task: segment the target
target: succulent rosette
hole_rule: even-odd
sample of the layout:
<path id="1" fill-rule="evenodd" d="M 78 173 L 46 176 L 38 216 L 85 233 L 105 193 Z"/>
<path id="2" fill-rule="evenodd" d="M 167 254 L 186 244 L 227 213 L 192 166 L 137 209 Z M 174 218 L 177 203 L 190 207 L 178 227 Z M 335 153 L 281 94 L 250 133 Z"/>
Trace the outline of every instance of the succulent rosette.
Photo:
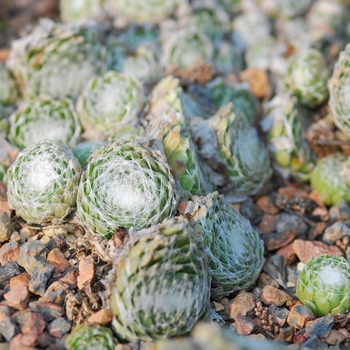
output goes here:
<path id="1" fill-rule="evenodd" d="M 265 13 L 271 17 L 276 18 L 283 18 L 287 19 L 303 14 L 307 11 L 311 4 L 313 0 L 286 0 L 282 2 L 278 0 L 257 0 L 260 7 Z"/>
<path id="2" fill-rule="evenodd" d="M 77 213 L 85 225 L 88 231 L 103 238 L 111 238 L 119 227 L 129 228 L 133 226 L 138 229 L 147 227 L 156 224 L 173 215 L 177 209 L 178 197 L 175 188 L 175 181 L 161 149 L 151 149 L 151 145 L 157 142 L 147 141 L 116 141 L 106 145 L 95 151 L 90 158 L 85 172 L 80 182 L 77 201 Z"/>
<path id="3" fill-rule="evenodd" d="M 111 6 L 122 14 L 128 19 L 139 24 L 143 24 L 152 23 L 157 24 L 161 22 L 172 14 L 175 10 L 179 0 L 169 0 L 165 1 L 161 0 L 111 0 L 110 3 Z"/>
<path id="4" fill-rule="evenodd" d="M 105 69 L 106 64 L 105 51 L 97 41 L 96 31 L 95 28 L 86 26 L 82 27 L 57 24 L 48 19 L 42 19 L 32 33 L 20 39 L 14 41 L 10 56 L 7 62 L 7 65 L 13 73 L 21 89 L 26 100 L 41 95 L 46 95 L 52 98 L 60 99 L 66 97 L 76 99 L 90 79 L 97 74 L 101 74 Z"/>
<path id="5" fill-rule="evenodd" d="M 328 91 L 327 84 L 330 76 L 327 64 L 322 54 L 318 50 L 311 48 L 307 48 L 301 50 L 289 60 L 285 80 L 286 87 L 290 90 L 293 95 L 296 96 L 300 104 L 310 107 L 315 107 L 326 101 L 328 97 Z"/>
<path id="6" fill-rule="evenodd" d="M 350 264 L 342 257 L 338 257 L 325 254 L 320 256 L 310 258 L 304 267 L 298 279 L 296 290 L 296 295 L 305 305 L 311 309 L 315 316 L 325 316 L 329 314 L 335 315 L 346 312 L 350 309 Z"/>
<path id="7" fill-rule="evenodd" d="M 222 289 L 222 293 L 227 294 L 240 290 L 247 289 L 253 285 L 260 273 L 264 263 L 264 245 L 258 234 L 251 226 L 250 222 L 245 218 L 225 200 L 223 196 L 215 192 L 204 197 L 199 197 L 194 199 L 194 204 L 185 209 L 185 217 L 194 222 L 200 224 L 203 233 L 209 265 L 209 272 L 212 277 L 214 286 Z"/>
<path id="8" fill-rule="evenodd" d="M 211 178 L 214 184 L 229 196 L 239 197 L 256 194 L 271 177 L 272 171 L 267 150 L 259 138 L 256 129 L 250 125 L 244 114 L 236 114 L 232 102 L 220 108 L 214 116 L 207 120 L 196 118 L 191 122 L 191 134 L 198 151 L 200 155 L 205 161 L 212 171 Z"/>
<path id="9" fill-rule="evenodd" d="M 245 115 L 249 122 L 253 122 L 257 115 L 258 114 L 259 102 L 249 89 L 249 86 L 241 84 L 229 84 L 221 78 L 217 78 L 207 84 L 208 93 L 211 99 L 214 103 L 217 109 L 231 102 L 234 106 L 236 114 L 240 114 L 242 113 Z"/>
<path id="10" fill-rule="evenodd" d="M 198 64 L 203 62 L 208 63 L 212 62 L 214 51 L 213 45 L 203 32 L 193 27 L 189 27 L 166 33 L 162 40 L 162 58 L 164 66 L 168 71 L 172 71 L 180 69 L 193 68 Z"/>
<path id="11" fill-rule="evenodd" d="M 76 22 L 84 20 L 93 19 L 91 18 L 102 19 L 103 17 L 103 6 L 104 0 L 83 0 L 85 1 L 77 0 L 60 0 L 60 16 L 64 22 Z"/>
<path id="12" fill-rule="evenodd" d="M 214 56 L 214 64 L 217 71 L 222 74 L 228 74 L 234 72 L 241 72 L 244 66 L 244 49 L 238 45 L 234 42 L 226 40 L 221 40 L 217 45 L 216 50 Z"/>
<path id="13" fill-rule="evenodd" d="M 112 327 L 121 338 L 130 341 L 161 339 L 169 337 L 188 333 L 199 319 L 207 314 L 209 310 L 210 282 L 207 267 L 207 260 L 204 248 L 202 235 L 188 226 L 185 222 L 180 222 L 172 219 L 155 226 L 132 233 L 126 245 L 118 255 L 114 263 L 115 272 L 112 278 L 110 287 L 111 291 L 110 303 L 114 316 Z"/>
<path id="14" fill-rule="evenodd" d="M 82 324 L 75 327 L 70 334 L 66 337 L 65 342 L 65 346 L 66 350 L 114 350 L 114 349 L 118 343 L 117 339 L 109 328 L 103 326 L 97 325 L 88 325 Z"/>
<path id="15" fill-rule="evenodd" d="M 350 45 L 348 44 L 345 49 L 345 50 L 341 52 L 333 70 L 333 73 L 328 85 L 330 97 L 329 103 L 334 119 L 335 124 L 341 129 L 348 135 L 350 135 L 350 101 L 348 97 L 348 92 L 350 84 Z"/>
<path id="16" fill-rule="evenodd" d="M 10 127 L 9 138 L 11 142 L 21 149 L 25 148 L 42 140 L 46 139 L 58 142 L 69 147 L 73 146 L 77 143 L 80 136 L 81 129 L 79 121 L 75 111 L 74 106 L 71 100 L 67 99 L 57 100 L 44 98 L 21 103 L 19 107 L 10 117 Z"/>
<path id="17" fill-rule="evenodd" d="M 240 12 L 242 8 L 243 0 L 218 0 L 219 4 L 222 5 L 225 10 L 229 13 L 235 13 Z"/>
<path id="18" fill-rule="evenodd" d="M 18 94 L 17 93 L 17 89 L 15 81 L 10 72 L 2 62 L 0 62 L 0 105 L 6 106 L 7 105 L 13 104 L 17 99 Z"/>
<path id="19" fill-rule="evenodd" d="M 108 71 L 104 76 L 92 78 L 77 101 L 77 110 L 79 117 L 87 138 L 92 139 L 105 138 L 111 135 L 122 125 L 127 125 L 136 126 L 139 119 L 139 113 L 142 107 L 144 98 L 142 85 L 139 80 L 131 76 L 121 73 L 113 71 Z"/>
<path id="20" fill-rule="evenodd" d="M 52 221 L 55 222 L 61 222 L 71 212 L 75 209 L 78 188 L 81 172 L 81 167 L 78 160 L 74 156 L 71 150 L 53 141 L 43 140 L 36 144 L 25 149 L 19 153 L 15 161 L 10 167 L 7 172 L 8 178 L 8 201 L 11 208 L 16 210 L 21 217 L 29 223 L 35 223 L 40 224 Z"/>
<path id="21" fill-rule="evenodd" d="M 262 123 L 262 128 L 268 134 L 269 144 L 269 148 L 274 157 L 276 164 L 287 172 L 292 174 L 302 179 L 308 179 L 313 168 L 317 160 L 316 156 L 311 149 L 305 136 L 306 132 L 312 121 L 307 111 L 301 106 L 297 102 L 295 98 L 285 95 L 278 95 L 266 105 L 266 116 Z"/>
<path id="22" fill-rule="evenodd" d="M 318 193 L 320 197 L 326 205 L 335 205 L 344 200 L 350 202 L 350 157 L 349 157 L 336 153 L 325 157 L 319 160 L 311 174 L 310 180 L 312 188 Z"/>

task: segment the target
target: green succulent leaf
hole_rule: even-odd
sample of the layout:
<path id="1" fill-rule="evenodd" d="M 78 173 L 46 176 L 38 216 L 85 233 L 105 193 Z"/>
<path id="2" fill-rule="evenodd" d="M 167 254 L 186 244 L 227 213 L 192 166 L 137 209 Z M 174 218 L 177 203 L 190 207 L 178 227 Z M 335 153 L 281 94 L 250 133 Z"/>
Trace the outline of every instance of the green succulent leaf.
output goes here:
<path id="1" fill-rule="evenodd" d="M 16 101 L 18 96 L 16 84 L 14 79 L 12 75 L 8 69 L 6 67 L 4 63 L 0 62 L 0 105 L 6 106 L 12 104 Z"/>

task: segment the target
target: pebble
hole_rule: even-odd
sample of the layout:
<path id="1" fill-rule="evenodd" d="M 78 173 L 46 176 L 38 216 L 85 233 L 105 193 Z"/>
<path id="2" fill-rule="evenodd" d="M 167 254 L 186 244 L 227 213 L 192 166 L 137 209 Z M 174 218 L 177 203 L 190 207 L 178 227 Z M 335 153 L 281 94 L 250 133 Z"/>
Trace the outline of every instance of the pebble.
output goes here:
<path id="1" fill-rule="evenodd" d="M 52 344 L 56 343 L 55 342 L 55 338 L 49 335 L 50 334 L 46 331 L 44 331 L 39 337 L 38 335 L 37 342 L 37 346 L 42 347 L 40 348 L 45 348 L 45 349 Z"/>
<path id="2" fill-rule="evenodd" d="M 293 338 L 295 331 L 294 327 L 287 326 L 289 327 L 280 328 L 278 335 L 276 336 L 276 340 L 280 341 L 291 342 Z"/>
<path id="3" fill-rule="evenodd" d="M 311 257 L 315 257 L 327 253 L 331 255 L 338 256 L 342 256 L 344 255 L 341 249 L 336 246 L 329 246 L 323 242 L 317 241 L 307 241 L 296 239 L 293 243 L 293 249 L 295 253 L 301 262 L 306 263 Z"/>
<path id="4" fill-rule="evenodd" d="M 292 297 L 285 292 L 272 286 L 267 286 L 263 287 L 263 291 L 261 295 L 261 300 L 264 304 L 268 305 L 272 305 L 281 306 L 287 302 L 289 301 L 291 303 L 293 299 L 292 298 Z"/>
<path id="5" fill-rule="evenodd" d="M 109 309 L 102 309 L 92 315 L 87 319 L 87 323 L 90 324 L 96 324 L 100 325 L 107 326 L 112 322 L 113 318 L 113 312 Z M 222 311 L 225 309 L 223 305 L 219 304 L 223 307 L 222 308 L 220 311 Z"/>
<path id="6" fill-rule="evenodd" d="M 248 317 L 242 316 L 237 316 L 235 320 L 236 330 L 237 334 L 242 335 L 246 335 L 251 334 L 257 331 L 259 328 L 258 324 L 252 319 Z"/>
<path id="7" fill-rule="evenodd" d="M 12 232 L 12 223 L 11 225 L 9 214 L 6 212 L 0 211 L 0 242 L 7 242 Z"/>
<path id="8" fill-rule="evenodd" d="M 46 326 L 46 323 L 41 314 L 37 313 L 29 312 L 21 312 L 21 314 L 17 316 L 16 320 L 20 327 L 23 334 L 33 334 L 37 337 L 41 335 L 43 333 Z"/>
<path id="9" fill-rule="evenodd" d="M 310 349 L 321 350 L 328 349 L 328 345 L 316 336 L 313 336 L 308 339 L 301 345 L 300 350 L 312 350 Z"/>
<path id="10" fill-rule="evenodd" d="M 18 264 L 24 268 L 28 274 L 32 274 L 33 270 L 37 265 L 37 261 L 46 261 L 46 256 L 47 250 L 45 245 L 39 241 L 30 241 L 20 246 L 20 253 L 18 259 Z"/>
<path id="11" fill-rule="evenodd" d="M 293 248 L 293 242 L 292 242 L 287 245 L 277 250 L 276 253 L 278 255 L 282 255 L 286 257 L 286 265 L 291 265 L 296 259 L 296 255 Z"/>
<path id="12" fill-rule="evenodd" d="M 286 274 L 286 258 L 282 255 L 277 255 L 275 254 L 266 259 L 265 263 L 263 267 L 263 271 L 269 274 L 273 279 L 279 283 L 279 285 L 286 289 L 287 288 L 286 283 L 287 283 Z"/>
<path id="13" fill-rule="evenodd" d="M 16 262 L 9 262 L 4 266 L 0 266 L 0 287 L 4 287 L 9 282 L 12 277 L 20 275 L 22 272 L 20 269 L 20 268 Z"/>
<path id="14" fill-rule="evenodd" d="M 27 350 L 27 348 L 33 348 L 36 344 L 37 340 L 37 336 L 34 334 L 24 334 L 20 333 L 11 339 L 10 344 L 10 349 L 19 349 L 17 350 L 23 349 Z"/>
<path id="15" fill-rule="evenodd" d="M 9 284 L 11 289 L 17 286 L 23 286 L 23 285 L 28 287 L 29 286 L 30 278 L 31 278 L 27 273 L 23 273 L 19 275 L 11 278 Z"/>
<path id="16" fill-rule="evenodd" d="M 241 291 L 235 298 L 232 303 L 230 307 L 230 317 L 235 320 L 238 316 L 246 316 L 252 313 L 255 306 L 255 299 L 254 295 L 245 291 Z"/>
<path id="17" fill-rule="evenodd" d="M 212 302 L 214 308 L 216 312 L 224 311 L 225 309 L 225 308 L 222 304 L 215 301 Z"/>
<path id="18" fill-rule="evenodd" d="M 27 307 L 30 296 L 30 294 L 27 286 L 23 285 L 18 285 L 13 288 L 3 296 L 7 302 L 9 306 L 10 306 L 18 310 L 23 310 Z"/>
<path id="19" fill-rule="evenodd" d="M 332 345 L 339 345 L 345 340 L 345 336 L 340 332 L 336 330 L 331 330 L 328 335 L 324 340 L 327 344 Z"/>
<path id="20" fill-rule="evenodd" d="M 270 315 L 272 315 L 274 323 L 275 323 L 281 327 L 285 324 L 289 314 L 289 311 L 285 308 L 280 308 L 273 304 L 269 306 L 269 311 Z"/>
<path id="21" fill-rule="evenodd" d="M 64 318 L 62 317 L 61 317 L 52 321 L 48 326 L 48 330 L 50 335 L 56 338 L 62 338 L 71 328 L 71 323 Z"/>
<path id="22" fill-rule="evenodd" d="M 285 231 L 270 233 L 261 235 L 262 240 L 263 239 L 265 247 L 267 251 L 273 251 L 286 246 L 293 241 L 296 237 L 298 233 L 298 231 L 294 228 Z"/>
<path id="23" fill-rule="evenodd" d="M 54 237 L 58 235 L 63 235 L 63 236 L 67 235 L 67 229 L 63 227 L 47 227 L 49 228 L 44 228 L 43 231 L 44 235 L 48 236 L 49 237 Z"/>
<path id="24" fill-rule="evenodd" d="M 261 209 L 254 203 L 253 199 L 249 197 L 248 199 L 241 203 L 240 209 L 240 213 L 250 221 L 252 225 L 257 225 L 260 223 L 263 213 Z"/>
<path id="25" fill-rule="evenodd" d="M 29 303 L 29 306 L 33 312 L 36 312 L 41 313 L 44 319 L 49 322 L 57 318 L 62 317 L 64 313 L 64 309 L 60 306 L 56 304 L 38 300 L 39 301 L 33 301 Z"/>
<path id="26" fill-rule="evenodd" d="M 294 229 L 297 231 L 297 235 L 300 236 L 306 234 L 308 230 L 308 228 L 304 221 L 298 216 L 291 214 L 285 213 L 281 213 L 277 222 L 276 223 L 276 229 L 277 233 L 281 233 Z"/>
<path id="27" fill-rule="evenodd" d="M 266 195 L 259 198 L 258 199 L 256 202 L 257 205 L 264 213 L 273 215 L 279 213 L 279 210 L 275 204 L 271 197 Z"/>
<path id="28" fill-rule="evenodd" d="M 279 215 L 264 214 L 260 222 L 259 227 L 264 235 L 265 234 L 266 234 L 274 232 L 276 229 L 276 223 L 279 217 Z"/>
<path id="29" fill-rule="evenodd" d="M 0 318 L 0 333 L 5 339 L 8 342 L 15 336 L 20 333 L 20 330 L 17 324 L 13 321 L 11 317 L 7 316 L 5 316 Z"/>
<path id="30" fill-rule="evenodd" d="M 35 236 L 36 233 L 35 230 L 29 229 L 28 227 L 24 227 L 20 230 L 19 235 L 20 233 L 20 239 L 22 243 L 23 243 L 34 236 Z"/>
<path id="31" fill-rule="evenodd" d="M 349 220 L 350 218 L 350 207 L 346 201 L 342 201 L 337 204 L 338 205 L 332 206 L 329 210 L 330 221 L 339 220 Z"/>
<path id="32" fill-rule="evenodd" d="M 287 319 L 287 323 L 291 326 L 298 329 L 301 329 L 305 327 L 306 322 L 310 321 L 315 319 L 315 317 L 311 310 L 305 306 L 301 304 L 295 304 L 291 309 L 290 311 Z"/>
<path id="33" fill-rule="evenodd" d="M 264 272 L 261 272 L 259 277 L 258 280 L 258 286 L 261 288 L 263 288 L 268 285 L 275 286 L 273 287 L 279 288 L 279 283 L 274 280 L 271 276 Z"/>
<path id="34" fill-rule="evenodd" d="M 43 262 L 37 261 L 36 265 L 33 269 L 31 276 L 31 279 L 29 283 L 29 290 L 33 293 L 41 296 L 44 295 L 44 294 L 46 290 L 46 286 L 48 281 L 52 275 L 55 269 L 55 267 L 47 263 Z"/>
<path id="35" fill-rule="evenodd" d="M 1 266 L 5 266 L 9 261 L 17 261 L 19 255 L 20 249 L 19 245 L 16 241 L 12 241 L 12 242 L 3 244 L 0 249 L 0 262 Z"/>
<path id="36" fill-rule="evenodd" d="M 60 278 L 59 281 L 68 285 L 70 289 L 73 289 L 77 287 L 77 276 L 78 272 L 73 268 L 74 269 L 67 270 L 63 277 Z"/>
<path id="37" fill-rule="evenodd" d="M 68 286 L 67 284 L 60 281 L 55 281 L 49 286 L 43 295 L 39 299 L 39 300 L 57 304 L 59 305 L 63 305 L 65 299 L 66 293 L 67 288 L 68 290 Z"/>
<path id="38" fill-rule="evenodd" d="M 60 250 L 63 248 L 66 243 L 66 237 L 62 234 L 57 234 L 57 235 L 50 239 L 49 244 L 48 242 L 47 247 L 51 250 L 57 248 Z M 69 252 L 68 249 L 67 251 Z"/>
<path id="39" fill-rule="evenodd" d="M 350 229 L 343 221 L 339 221 L 324 230 L 323 241 L 328 244 L 334 244 L 336 240 L 340 239 L 346 236 L 350 236 Z"/>
<path id="40" fill-rule="evenodd" d="M 334 324 L 334 317 L 332 316 L 323 316 L 325 317 L 320 317 L 313 321 L 307 322 L 305 328 L 310 337 L 312 336 L 316 336 L 320 338 L 324 338 L 328 336 L 328 335 L 332 329 Z"/>
<path id="41" fill-rule="evenodd" d="M 90 285 L 94 276 L 95 268 L 94 261 L 92 257 L 91 256 L 87 256 L 82 258 L 79 263 L 79 273 L 77 279 L 77 284 L 79 289 L 81 290 L 86 287 Z"/>
<path id="42" fill-rule="evenodd" d="M 56 271 L 63 272 L 67 270 L 70 266 L 70 265 L 68 261 L 65 257 L 63 253 L 57 248 L 53 248 L 49 253 L 47 257 L 47 263 L 51 264 L 51 265 L 55 266 Z"/>

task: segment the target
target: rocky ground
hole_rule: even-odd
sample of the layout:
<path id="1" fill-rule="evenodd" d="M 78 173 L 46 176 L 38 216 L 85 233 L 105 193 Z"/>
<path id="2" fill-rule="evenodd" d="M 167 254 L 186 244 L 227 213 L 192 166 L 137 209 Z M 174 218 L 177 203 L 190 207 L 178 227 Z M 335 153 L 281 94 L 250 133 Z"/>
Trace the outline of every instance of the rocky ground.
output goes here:
<path id="1" fill-rule="evenodd" d="M 311 311 L 300 303 L 294 294 L 297 278 L 303 266 L 310 257 L 326 253 L 345 257 L 350 238 L 350 207 L 345 201 L 331 208 L 325 207 L 318 197 L 307 185 L 298 183 L 288 184 L 276 174 L 259 195 L 236 206 L 260 233 L 265 245 L 266 262 L 254 289 L 211 300 L 212 310 L 211 319 L 224 327 L 234 330 L 239 334 L 260 338 L 273 339 L 287 344 L 287 349 L 345 349 L 350 341 L 350 313 L 315 318 Z M 112 250 L 123 242 L 124 235 L 120 232 L 109 241 L 103 241 L 86 234 L 74 216 L 64 225 L 42 227 L 28 224 L 11 212 L 7 203 L 6 186 L 0 182 L 0 350 L 11 349 L 64 349 L 64 340 L 74 326 L 81 323 L 109 325 L 112 318 L 111 311 L 102 307 L 104 286 L 101 282 L 111 268 Z M 41 16 L 58 17 L 57 0 L 13 0 L 0 9 L 0 60 L 5 60 L 11 41 Z M 248 80 L 259 75 L 254 81 L 263 84 L 252 88 L 257 96 L 267 87 L 264 73 L 251 71 L 245 74 Z M 1 144 L 2 160 L 5 153 L 9 163 L 15 158 L 18 150 L 8 144 Z M 327 151 L 322 142 L 314 142 L 314 149 L 323 152 Z M 119 344 L 116 349 L 131 349 L 137 345 Z M 333 143 L 330 147 L 349 147 L 346 143 L 341 144 Z"/>

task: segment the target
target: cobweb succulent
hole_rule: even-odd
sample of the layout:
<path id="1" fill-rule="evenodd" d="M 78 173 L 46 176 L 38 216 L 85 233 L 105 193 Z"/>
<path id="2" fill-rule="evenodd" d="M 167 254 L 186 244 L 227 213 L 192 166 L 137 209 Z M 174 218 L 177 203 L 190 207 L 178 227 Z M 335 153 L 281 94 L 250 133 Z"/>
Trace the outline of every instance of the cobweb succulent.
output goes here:
<path id="1" fill-rule="evenodd" d="M 185 211 L 185 217 L 191 221 L 201 226 L 204 237 L 205 248 L 208 256 L 209 268 L 209 272 L 212 277 L 214 286 L 220 288 L 220 293 L 228 294 L 235 291 L 246 289 L 252 286 L 258 277 L 264 263 L 264 245 L 258 234 L 252 227 L 249 221 L 245 218 L 230 204 L 226 201 L 224 197 L 215 192 L 203 197 L 193 198 L 193 204 L 188 206 Z"/>
<path id="2" fill-rule="evenodd" d="M 90 19 L 94 18 L 99 19 L 103 19 L 103 6 L 104 0 L 90 0 L 86 1 L 76 0 L 60 0 L 60 13 L 61 19 L 65 22 L 76 22 Z"/>
<path id="3" fill-rule="evenodd" d="M 324 316 L 328 314 L 336 315 L 347 311 L 350 307 L 350 264 L 342 257 L 337 257 L 326 254 L 320 256 L 310 258 L 303 269 L 298 279 L 296 290 L 296 295 L 305 305 L 311 309 L 316 316 Z"/>
<path id="4" fill-rule="evenodd" d="M 126 245 L 118 255 L 114 263 L 115 271 L 111 279 L 111 292 L 110 303 L 114 316 L 112 327 L 121 338 L 130 341 L 160 339 L 188 333 L 199 319 L 207 314 L 209 310 L 210 278 L 208 274 L 206 257 L 201 233 L 190 228 L 186 222 L 178 222 L 174 219 L 169 219 L 159 225 L 131 233 Z"/>
<path id="5" fill-rule="evenodd" d="M 16 100 L 18 96 L 15 81 L 10 72 L 2 62 L 0 62 L 0 104 L 5 106 L 8 105 L 13 104 Z"/>
<path id="6" fill-rule="evenodd" d="M 80 136 L 81 129 L 79 121 L 72 101 L 68 99 L 57 100 L 44 98 L 22 103 L 18 109 L 10 116 L 10 127 L 9 138 L 13 144 L 22 149 L 38 142 L 42 140 L 47 139 L 58 142 L 69 147 L 73 146 L 77 143 Z"/>
<path id="7" fill-rule="evenodd" d="M 92 78 L 77 101 L 77 109 L 78 115 L 85 133 L 86 138 L 91 139 L 106 138 L 111 135 L 122 125 L 127 125 L 136 126 L 139 120 L 139 113 L 141 110 L 144 96 L 141 82 L 137 79 L 131 76 L 119 72 L 109 71 L 103 76 Z"/>
<path id="8" fill-rule="evenodd" d="M 60 144 L 49 140 L 43 140 L 36 144 L 25 149 L 19 153 L 15 161 L 10 167 L 7 172 L 8 178 L 8 198 L 9 206 L 17 211 L 19 215 L 29 223 L 36 223 L 40 224 L 52 221 L 55 222 L 61 222 L 71 212 L 75 209 L 78 185 L 81 173 L 81 167 L 78 161 L 74 156 L 71 150 Z"/>
<path id="9" fill-rule="evenodd" d="M 323 202 L 327 205 L 335 205 L 343 200 L 350 201 L 350 158 L 338 153 L 335 153 L 322 158 L 318 161 L 313 171 L 312 171 L 310 179 L 312 188 L 318 193 Z"/>
<path id="10" fill-rule="evenodd" d="M 143 142 L 129 141 L 116 141 L 106 145 L 94 152 L 90 159 L 80 182 L 77 201 L 77 213 L 85 225 L 88 231 L 103 238 L 111 238 L 119 227 L 129 228 L 133 226 L 139 229 L 154 225 L 173 215 L 177 207 L 178 197 L 175 188 L 175 181 L 161 149 L 152 151 L 151 146 L 157 142 L 147 140 Z"/>

